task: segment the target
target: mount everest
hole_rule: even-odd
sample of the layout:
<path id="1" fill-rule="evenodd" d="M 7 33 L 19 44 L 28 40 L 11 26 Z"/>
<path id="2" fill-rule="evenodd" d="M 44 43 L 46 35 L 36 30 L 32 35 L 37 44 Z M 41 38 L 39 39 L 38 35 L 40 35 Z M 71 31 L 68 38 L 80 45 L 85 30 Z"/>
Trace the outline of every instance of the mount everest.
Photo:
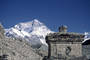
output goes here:
<path id="1" fill-rule="evenodd" d="M 15 26 L 8 29 L 5 29 L 5 32 L 6 36 L 11 37 L 24 39 L 30 42 L 30 44 L 34 46 L 41 45 L 42 44 L 47 45 L 45 41 L 45 37 L 48 33 L 52 33 L 54 32 L 49 29 L 42 23 L 36 19 L 35 19 L 32 21 L 21 23 L 20 23 L 16 25 Z"/>

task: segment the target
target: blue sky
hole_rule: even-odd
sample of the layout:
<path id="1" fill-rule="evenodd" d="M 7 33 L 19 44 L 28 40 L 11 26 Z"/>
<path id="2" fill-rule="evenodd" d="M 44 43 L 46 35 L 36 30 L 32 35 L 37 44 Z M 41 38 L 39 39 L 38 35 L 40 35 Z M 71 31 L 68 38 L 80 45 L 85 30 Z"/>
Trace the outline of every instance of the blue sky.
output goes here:
<path id="1" fill-rule="evenodd" d="M 37 19 L 42 22 L 46 25 L 49 26 L 47 27 L 54 31 L 58 31 L 58 27 L 61 25 L 66 25 L 68 26 L 68 30 L 71 32 L 78 32 L 82 33 L 86 31 L 89 32 L 90 32 L 90 0 L 0 0 L 0 21 L 4 26 L 4 28 L 9 28 L 15 25 L 16 24 L 21 23 L 19 22 L 24 22 L 34 20 L 32 19 Z"/>

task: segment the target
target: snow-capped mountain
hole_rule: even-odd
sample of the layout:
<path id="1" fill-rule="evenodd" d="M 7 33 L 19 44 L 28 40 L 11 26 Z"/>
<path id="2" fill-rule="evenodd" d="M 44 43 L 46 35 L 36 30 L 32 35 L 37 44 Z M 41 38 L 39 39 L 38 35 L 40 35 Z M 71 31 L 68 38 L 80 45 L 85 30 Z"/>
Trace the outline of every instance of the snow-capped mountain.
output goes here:
<path id="1" fill-rule="evenodd" d="M 11 37 L 22 38 L 29 41 L 31 44 L 32 45 L 42 44 L 46 44 L 45 40 L 45 36 L 49 33 L 51 33 L 53 32 L 49 29 L 42 23 L 36 19 L 35 19 L 32 21 L 21 23 L 20 23 L 16 25 L 15 26 L 8 29 L 5 29 L 6 33 L 5 32 L 6 36 Z"/>
<path id="2" fill-rule="evenodd" d="M 85 37 L 83 42 L 88 41 L 86 40 L 90 40 L 90 32 L 86 32 L 84 33 Z"/>

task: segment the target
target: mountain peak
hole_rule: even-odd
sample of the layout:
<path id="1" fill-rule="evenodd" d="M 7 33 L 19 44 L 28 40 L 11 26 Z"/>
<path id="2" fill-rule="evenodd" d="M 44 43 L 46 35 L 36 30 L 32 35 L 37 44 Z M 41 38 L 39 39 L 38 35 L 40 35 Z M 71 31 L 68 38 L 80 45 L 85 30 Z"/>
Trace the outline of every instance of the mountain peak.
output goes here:
<path id="1" fill-rule="evenodd" d="M 29 40 L 32 45 L 35 44 L 39 44 L 43 43 L 41 44 L 46 44 L 45 39 L 45 37 L 47 34 L 53 32 L 51 30 L 47 28 L 48 27 L 43 24 L 43 23 L 36 19 L 33 20 L 28 22 L 23 22 L 22 24 L 22 22 L 9 29 L 6 30 L 6 36 L 12 37 L 21 38 L 28 39 L 28 42 Z"/>
<path id="2" fill-rule="evenodd" d="M 33 22 L 41 22 L 37 19 L 34 19 Z"/>
<path id="3" fill-rule="evenodd" d="M 44 26 L 44 24 L 38 20 L 36 19 L 35 18 L 32 22 L 33 27 L 37 27 Z"/>

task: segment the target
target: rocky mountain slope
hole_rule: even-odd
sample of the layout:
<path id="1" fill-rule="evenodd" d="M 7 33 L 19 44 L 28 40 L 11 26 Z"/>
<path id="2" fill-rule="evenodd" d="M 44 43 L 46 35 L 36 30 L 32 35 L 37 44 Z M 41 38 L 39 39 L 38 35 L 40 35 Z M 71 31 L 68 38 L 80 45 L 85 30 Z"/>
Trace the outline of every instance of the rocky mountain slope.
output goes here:
<path id="1" fill-rule="evenodd" d="M 31 48 L 30 43 L 29 43 L 25 40 L 17 39 L 13 38 L 9 38 L 5 36 L 4 35 L 4 30 L 0 24 L 0 60 L 6 59 L 9 60 L 41 60 L 42 58 L 42 57 L 35 53 L 33 49 Z M 7 56 L 7 57 L 6 58 L 6 56 Z"/>

